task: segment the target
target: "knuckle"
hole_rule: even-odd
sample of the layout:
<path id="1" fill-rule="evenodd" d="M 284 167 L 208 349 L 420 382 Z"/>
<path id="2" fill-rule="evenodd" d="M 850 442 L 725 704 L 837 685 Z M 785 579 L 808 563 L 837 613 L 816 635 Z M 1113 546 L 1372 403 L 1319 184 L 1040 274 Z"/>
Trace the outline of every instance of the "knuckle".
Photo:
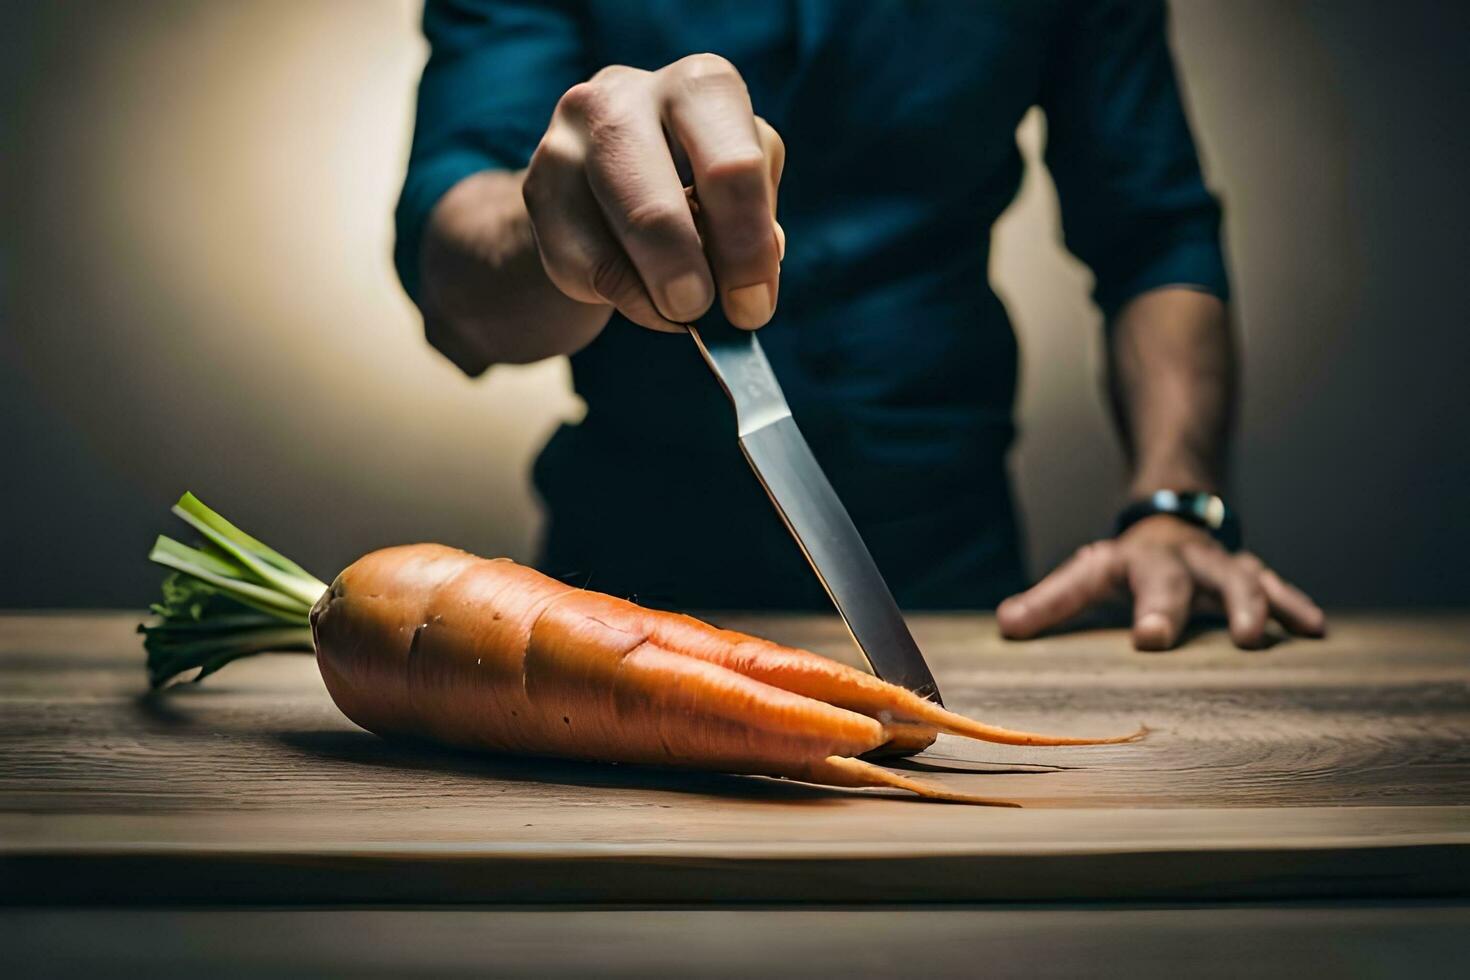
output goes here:
<path id="1" fill-rule="evenodd" d="M 1236 567 L 1241 572 L 1254 578 L 1259 578 L 1266 569 L 1264 562 L 1252 553 L 1245 552 L 1238 555 L 1235 560 Z"/>
<path id="2" fill-rule="evenodd" d="M 785 147 L 784 141 L 780 134 L 764 117 L 757 115 L 755 119 L 758 129 L 764 140 L 768 141 L 771 147 L 778 152 L 784 151 Z"/>
<path id="3" fill-rule="evenodd" d="M 710 162 L 704 168 L 706 181 L 724 192 L 738 194 L 746 193 L 759 194 L 763 192 L 767 166 L 765 158 L 756 146 L 745 150 L 729 152 Z"/>
<path id="4" fill-rule="evenodd" d="M 1179 554 L 1187 560 L 1208 561 L 1218 546 L 1191 540 L 1181 543 L 1178 547 Z"/>
<path id="5" fill-rule="evenodd" d="M 1300 597 L 1302 601 L 1310 602 L 1310 598 L 1298 588 L 1270 568 L 1266 568 L 1258 577 L 1257 580 L 1264 591 L 1287 597 L 1289 602 L 1292 598 Z"/>
<path id="6" fill-rule="evenodd" d="M 727 58 L 713 53 L 705 52 L 689 55 L 679 60 L 674 66 L 679 77 L 688 84 L 696 85 L 715 84 L 738 84 L 743 86 L 743 79 L 738 70 Z"/>
<path id="7" fill-rule="evenodd" d="M 643 88 L 653 76 L 650 72 L 624 65 L 614 64 L 605 67 L 598 71 L 588 82 L 596 91 L 596 98 L 602 102 L 616 99 L 630 92 Z"/>
<path id="8" fill-rule="evenodd" d="M 642 239 L 662 242 L 680 239 L 690 219 L 687 211 L 681 211 L 659 202 L 636 204 L 627 210 L 624 220 L 629 234 Z"/>
<path id="9" fill-rule="evenodd" d="M 1090 573 L 1112 576 L 1118 566 L 1119 556 L 1117 547 L 1112 541 L 1096 541 L 1084 545 L 1075 552 L 1072 561 L 1080 568 Z"/>
<path id="10" fill-rule="evenodd" d="M 1070 559 L 1070 563 L 1080 566 L 1084 566 L 1096 561 L 1096 553 L 1098 545 L 1094 543 L 1088 543 L 1076 549 Z"/>
<path id="11" fill-rule="evenodd" d="M 581 118 L 596 114 L 607 103 L 607 92 L 595 79 L 574 85 L 561 96 L 556 107 L 556 114 Z"/>
<path id="12" fill-rule="evenodd" d="M 640 73 L 638 70 L 622 64 L 609 64 L 598 70 L 592 77 L 590 81 L 596 84 L 615 84 L 627 80 Z"/>
<path id="13" fill-rule="evenodd" d="M 542 169 L 580 163 L 583 156 L 580 139 L 564 125 L 554 123 L 542 137 L 532 157 L 530 167 L 534 169 Z"/>
<path id="14" fill-rule="evenodd" d="M 572 86 L 559 98 L 554 116 L 578 121 L 589 129 L 598 124 L 622 119 L 630 106 L 636 104 L 635 93 L 640 77 L 649 74 L 626 66 L 615 65 L 604 68 L 587 81 Z"/>
<path id="15" fill-rule="evenodd" d="M 1260 575 L 1248 573 L 1238 573 L 1234 578 L 1233 586 L 1242 598 L 1253 601 L 1259 599 L 1263 600 L 1266 594 L 1265 583 Z"/>

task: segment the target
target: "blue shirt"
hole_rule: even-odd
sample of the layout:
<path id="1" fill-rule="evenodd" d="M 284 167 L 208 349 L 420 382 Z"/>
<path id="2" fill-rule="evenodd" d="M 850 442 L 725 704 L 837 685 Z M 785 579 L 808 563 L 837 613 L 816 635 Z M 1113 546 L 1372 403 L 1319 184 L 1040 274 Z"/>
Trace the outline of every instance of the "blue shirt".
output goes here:
<path id="1" fill-rule="evenodd" d="M 1217 204 L 1203 183 L 1167 49 L 1163 2 L 816 0 L 597 0 L 559 3 L 516 0 L 428 0 L 423 23 L 432 51 L 422 81 L 410 163 L 398 211 L 397 267 L 408 291 L 416 292 L 419 240 L 430 208 L 455 181 L 482 169 L 525 167 L 562 92 L 609 63 L 654 70 L 688 54 L 709 50 L 731 59 L 745 78 L 755 107 L 788 144 L 778 212 L 788 239 L 778 312 L 760 335 L 797 419 L 903 605 L 910 607 L 986 607 L 1024 584 L 1018 535 L 1003 462 L 1012 437 L 1017 350 L 1005 310 L 986 282 L 991 226 L 1016 194 L 1023 169 L 1014 131 L 1029 107 L 1040 105 L 1047 117 L 1046 159 L 1059 192 L 1066 245 L 1095 272 L 1095 299 L 1107 316 L 1146 289 L 1178 283 L 1226 296 Z M 652 603 L 704 607 L 821 607 L 826 600 L 736 449 L 731 411 L 688 338 L 645 331 L 616 316 L 599 338 L 571 359 L 574 385 L 589 408 L 584 422 L 561 428 L 538 459 L 534 479 L 550 513 L 541 565 L 550 573 Z"/>

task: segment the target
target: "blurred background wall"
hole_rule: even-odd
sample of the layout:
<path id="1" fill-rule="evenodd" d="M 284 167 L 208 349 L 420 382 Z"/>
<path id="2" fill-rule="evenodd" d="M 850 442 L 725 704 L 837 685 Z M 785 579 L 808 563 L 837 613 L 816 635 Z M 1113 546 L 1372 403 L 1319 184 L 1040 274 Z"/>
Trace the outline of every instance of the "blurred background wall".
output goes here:
<path id="1" fill-rule="evenodd" d="M 177 492 L 187 487 L 325 575 L 372 546 L 429 538 L 526 559 L 540 520 L 526 482 L 530 457 L 558 421 L 578 413 L 561 363 L 495 370 L 469 382 L 429 349 L 389 267 L 390 217 L 410 133 L 414 84 L 425 53 L 411 0 L 218 0 L 4 4 L 0 12 L 0 606 L 136 605 L 147 601 L 159 576 L 142 558 Z M 1465 134 L 1467 4 L 1422 0 L 1387 5 L 1367 0 L 1175 0 L 1174 42 L 1210 181 L 1224 196 L 1247 368 L 1234 489 L 1256 549 L 1330 605 L 1460 604 L 1470 597 L 1470 327 L 1465 310 L 1470 144 Z M 993 275 L 1019 326 L 1024 363 L 1015 471 L 1038 572 L 1109 524 L 1123 471 L 1101 400 L 1099 322 L 1086 300 L 1089 274 L 1058 248 L 1055 200 L 1046 174 L 1035 168 L 999 229 Z M 1043 126 L 1033 115 L 1018 136 L 1034 160 Z"/>

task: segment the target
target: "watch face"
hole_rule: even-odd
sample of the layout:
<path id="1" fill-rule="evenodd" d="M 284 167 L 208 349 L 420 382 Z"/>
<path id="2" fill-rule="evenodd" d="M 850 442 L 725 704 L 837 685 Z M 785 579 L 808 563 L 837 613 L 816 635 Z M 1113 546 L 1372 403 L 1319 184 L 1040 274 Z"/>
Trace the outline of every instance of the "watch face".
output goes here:
<path id="1" fill-rule="evenodd" d="M 1152 496 L 1150 501 L 1152 505 L 1158 512 L 1169 513 L 1177 513 L 1181 507 L 1179 494 L 1172 490 L 1157 490 Z"/>
<path id="2" fill-rule="evenodd" d="M 1205 495 L 1199 503 L 1201 517 L 1212 530 L 1218 530 L 1223 526 L 1226 515 L 1226 508 L 1224 502 L 1218 495 Z"/>

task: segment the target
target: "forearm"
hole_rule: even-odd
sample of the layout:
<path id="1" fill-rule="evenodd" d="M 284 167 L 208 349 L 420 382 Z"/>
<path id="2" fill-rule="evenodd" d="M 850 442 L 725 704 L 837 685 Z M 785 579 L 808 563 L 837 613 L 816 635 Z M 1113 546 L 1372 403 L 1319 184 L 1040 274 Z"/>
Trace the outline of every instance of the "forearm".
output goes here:
<path id="1" fill-rule="evenodd" d="M 522 195 L 523 172 L 485 171 L 458 182 L 436 205 L 425 228 L 420 261 L 421 279 L 420 302 L 429 341 L 467 374 L 477 374 L 494 363 L 527 363 L 580 350 L 598 334 L 611 316 L 612 306 L 586 304 L 572 300 L 554 286 L 543 269 Z"/>
<path id="2" fill-rule="evenodd" d="M 1226 449 L 1236 403 L 1236 351 L 1225 305 L 1217 297 L 1182 287 L 1166 287 L 1142 294 L 1121 309 L 1112 325 L 1109 358 L 1109 387 L 1115 416 L 1131 465 L 1130 496 L 1140 496 L 1161 488 L 1218 491 L 1224 479 Z"/>

